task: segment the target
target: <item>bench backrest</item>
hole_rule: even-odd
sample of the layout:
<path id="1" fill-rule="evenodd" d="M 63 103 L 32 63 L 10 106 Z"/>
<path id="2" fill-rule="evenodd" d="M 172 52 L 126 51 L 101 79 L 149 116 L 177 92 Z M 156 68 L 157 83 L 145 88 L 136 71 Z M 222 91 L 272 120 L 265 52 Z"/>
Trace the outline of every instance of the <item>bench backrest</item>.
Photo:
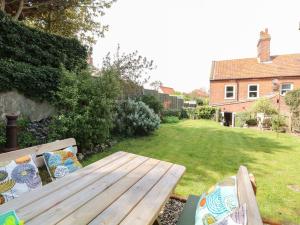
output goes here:
<path id="1" fill-rule="evenodd" d="M 73 146 L 77 153 L 77 148 L 75 139 L 73 138 L 68 138 L 70 139 L 59 140 L 49 143 L 31 147 L 18 150 L 0 154 L 0 162 L 9 161 L 14 160 L 20 157 L 31 154 L 35 154 L 36 156 L 36 162 L 38 167 L 40 167 L 44 165 L 44 161 L 42 155 L 43 153 L 48 152 L 61 150 L 70 146 Z"/>
<path id="2" fill-rule="evenodd" d="M 245 203 L 246 203 L 247 211 L 247 217 L 248 221 L 247 225 L 263 225 L 262 219 L 260 215 L 259 209 L 257 204 L 255 195 L 249 176 L 247 168 L 244 166 L 240 166 L 239 170 L 237 174 L 237 184 L 238 194 L 239 204 L 241 205 Z"/>

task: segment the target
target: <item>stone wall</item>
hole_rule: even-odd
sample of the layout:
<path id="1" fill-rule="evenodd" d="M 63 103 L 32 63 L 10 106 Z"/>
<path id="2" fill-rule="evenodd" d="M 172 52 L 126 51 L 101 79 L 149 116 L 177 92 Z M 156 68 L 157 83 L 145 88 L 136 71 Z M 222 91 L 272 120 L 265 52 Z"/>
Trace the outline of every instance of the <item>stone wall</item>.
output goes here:
<path id="1" fill-rule="evenodd" d="M 32 121 L 39 121 L 43 119 L 47 118 L 54 113 L 55 110 L 53 106 L 46 102 L 37 102 L 30 99 L 24 96 L 16 91 L 9 91 L 11 92 L 0 93 L 0 115 L 2 119 L 5 118 L 5 114 L 17 114 L 22 116 L 27 117 Z"/>

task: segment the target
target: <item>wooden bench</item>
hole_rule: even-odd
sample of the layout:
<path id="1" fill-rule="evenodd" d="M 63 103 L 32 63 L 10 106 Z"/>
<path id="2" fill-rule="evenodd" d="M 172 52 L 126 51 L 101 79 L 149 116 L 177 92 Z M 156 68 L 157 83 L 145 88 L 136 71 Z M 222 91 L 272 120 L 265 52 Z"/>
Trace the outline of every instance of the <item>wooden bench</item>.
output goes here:
<path id="1" fill-rule="evenodd" d="M 38 167 L 42 167 L 44 165 L 43 154 L 43 153 L 47 152 L 51 152 L 61 150 L 71 146 L 73 146 L 77 152 L 76 140 L 74 138 L 70 138 L 68 139 L 60 140 L 49 143 L 31 147 L 18 150 L 0 154 L 0 162 L 9 161 L 14 160 L 23 156 L 31 154 L 35 154 L 36 156 L 36 163 Z"/>
<path id="2" fill-rule="evenodd" d="M 247 221 L 248 219 L 247 225 L 264 225 L 258 208 L 255 195 L 256 189 L 255 183 L 251 182 L 248 172 L 247 168 L 245 166 L 241 166 L 238 171 L 237 176 L 237 182 L 238 196 L 239 204 L 242 205 L 246 202 L 247 212 Z M 195 216 L 197 203 L 199 202 L 200 196 L 190 195 L 188 198 L 178 222 L 177 225 L 195 225 Z"/>

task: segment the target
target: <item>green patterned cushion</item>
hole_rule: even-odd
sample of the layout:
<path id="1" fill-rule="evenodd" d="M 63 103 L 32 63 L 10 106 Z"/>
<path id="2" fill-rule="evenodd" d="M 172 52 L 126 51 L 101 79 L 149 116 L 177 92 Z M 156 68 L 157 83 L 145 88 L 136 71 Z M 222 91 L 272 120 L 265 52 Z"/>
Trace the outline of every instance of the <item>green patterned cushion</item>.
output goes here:
<path id="1" fill-rule="evenodd" d="M 53 152 L 47 152 L 43 154 L 45 163 L 47 168 L 50 175 L 53 180 L 61 178 L 68 174 L 73 172 L 81 168 L 82 168 L 82 166 L 78 160 L 76 156 L 76 152 L 75 150 L 72 146 L 67 148 L 66 149 Z"/>
<path id="2" fill-rule="evenodd" d="M 41 187 L 42 185 L 41 179 L 39 175 L 38 169 L 36 166 L 32 156 L 28 155 L 12 161 L 4 162 L 0 162 L 0 205 L 10 200 L 18 197 L 24 193 Z"/>

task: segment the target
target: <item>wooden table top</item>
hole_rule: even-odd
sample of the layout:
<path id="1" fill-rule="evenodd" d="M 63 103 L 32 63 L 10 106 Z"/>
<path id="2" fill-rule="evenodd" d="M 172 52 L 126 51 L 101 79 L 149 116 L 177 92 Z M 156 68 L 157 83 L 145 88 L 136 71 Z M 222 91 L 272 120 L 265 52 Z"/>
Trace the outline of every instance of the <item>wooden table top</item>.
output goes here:
<path id="1" fill-rule="evenodd" d="M 0 206 L 0 214 L 10 210 L 15 210 L 20 219 L 25 220 L 25 225 L 45 225 L 56 224 L 65 225 L 98 224 L 112 225 L 116 224 L 139 225 L 152 224 L 158 216 L 158 214 L 182 176 L 185 170 L 183 166 L 178 165 L 146 157 L 124 152 L 117 152 L 67 176 L 44 186 L 40 189 L 29 192 L 18 198 L 10 201 Z"/>

